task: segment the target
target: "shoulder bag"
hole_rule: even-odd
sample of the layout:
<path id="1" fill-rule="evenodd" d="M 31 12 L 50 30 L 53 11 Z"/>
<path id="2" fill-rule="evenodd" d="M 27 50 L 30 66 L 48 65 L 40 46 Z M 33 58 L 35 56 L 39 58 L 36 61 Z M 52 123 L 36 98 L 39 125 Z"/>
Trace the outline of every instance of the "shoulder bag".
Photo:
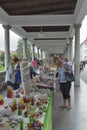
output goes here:
<path id="1" fill-rule="evenodd" d="M 67 82 L 74 82 L 75 80 L 74 74 L 72 73 L 65 72 L 65 78 Z"/>

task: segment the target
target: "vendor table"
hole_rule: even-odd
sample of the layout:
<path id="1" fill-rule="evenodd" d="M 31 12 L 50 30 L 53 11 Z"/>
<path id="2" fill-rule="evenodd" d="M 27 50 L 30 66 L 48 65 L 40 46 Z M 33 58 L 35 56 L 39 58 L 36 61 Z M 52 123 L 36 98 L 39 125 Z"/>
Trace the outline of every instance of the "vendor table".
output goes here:
<path id="1" fill-rule="evenodd" d="M 45 95 L 47 91 L 48 90 L 50 94 L 46 94 L 50 96 L 47 96 L 47 99 L 48 101 L 46 105 L 45 103 L 46 107 L 46 111 L 42 110 L 42 116 L 40 118 L 36 119 L 44 125 L 40 128 L 42 129 L 36 129 L 38 130 L 52 130 L 52 111 L 53 105 L 54 89 L 54 83 L 55 85 L 54 81 L 55 75 L 56 74 L 52 73 L 50 75 L 49 73 L 49 77 L 48 75 L 46 79 L 47 81 L 47 78 L 50 78 L 46 83 L 43 79 L 43 83 L 41 82 L 42 83 L 37 83 L 36 81 L 35 86 L 33 83 L 33 86 L 37 87 L 38 89 L 36 90 L 42 89 L 46 90 Z M 31 94 L 33 90 L 31 86 L 32 86 L 30 83 L 30 80 L 28 80 L 29 78 L 29 71 L 28 62 L 24 61 L 23 61 L 21 65 L 21 71 L 23 84 L 22 84 L 23 86 L 22 87 L 25 91 L 25 95 L 29 96 L 28 95 L 30 91 Z M 23 113 L 23 115 L 19 116 L 18 115 L 18 110 L 17 110 L 11 113 L 12 118 L 13 117 L 20 118 L 22 118 L 24 122 L 23 127 L 23 129 L 20 129 L 20 123 L 19 121 L 19 126 L 15 126 L 14 128 L 8 127 L 9 128 L 5 127 L 2 129 L 0 125 L 0 130 L 32 130 L 30 129 L 28 129 L 27 124 L 31 123 L 30 122 L 30 118 L 28 113 L 28 117 L 25 118 Z M 11 102 L 11 99 L 6 99 L 8 104 L 11 104 L 12 100 Z M 0 107 L 0 112 L 1 112 L 0 114 L 2 114 L 3 108 L 5 107 L 1 106 Z M 16 100 L 20 100 L 19 99 L 15 97 Z M 53 82 L 48 82 L 49 80 Z M 5 113 L 5 114 L 9 114 L 7 113 L 9 112 Z M 26 110 L 22 111 L 24 112 Z M 35 130 L 35 129 L 31 129 L 33 130 Z M 37 107 L 36 105 L 35 107 Z M 36 114 L 35 112 L 34 114 Z M 43 93 L 42 94 L 43 96 Z"/>
<path id="2" fill-rule="evenodd" d="M 40 122 L 44 124 L 41 130 L 52 130 L 52 90 L 50 93 L 50 96 L 48 100 L 49 100 L 48 103 L 47 109 L 45 113 L 43 113 L 43 116 L 38 120 L 40 121 L 42 121 Z M 24 122 L 24 126 L 23 130 L 28 130 L 25 124 L 26 123 L 30 122 L 29 121 L 29 117 L 25 118 L 22 116 L 18 116 L 17 112 L 18 114 L 18 111 L 15 111 L 11 113 L 12 118 L 13 117 L 17 117 L 17 115 L 19 119 L 20 117 L 23 118 L 23 119 L 25 123 Z M 17 126 L 16 127 L 12 129 L 10 127 L 6 128 L 8 127 L 1 128 L 3 127 L 0 127 L 0 130 L 20 130 L 20 128 L 21 127 Z M 3 106 L 0 106 L 0 110 L 1 112 L 0 115 L 2 113 L 4 109 Z M 11 99 L 8 99 L 8 103 L 12 104 L 11 103 Z M 38 130 L 39 130 L 39 129 L 38 128 Z"/>

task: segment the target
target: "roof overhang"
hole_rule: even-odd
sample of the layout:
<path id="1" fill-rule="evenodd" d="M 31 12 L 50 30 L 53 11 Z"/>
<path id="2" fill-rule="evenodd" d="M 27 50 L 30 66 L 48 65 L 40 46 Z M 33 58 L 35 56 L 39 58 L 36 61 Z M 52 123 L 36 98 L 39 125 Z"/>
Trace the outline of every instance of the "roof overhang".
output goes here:
<path id="1" fill-rule="evenodd" d="M 25 37 L 38 47 L 46 52 L 50 53 L 51 50 L 54 54 L 54 52 L 63 53 L 65 49 L 67 42 L 68 38 L 73 36 L 74 34 L 74 24 L 80 24 L 87 13 L 87 9 L 86 4 L 87 6 L 87 0 L 73 0 L 75 1 L 69 0 L 51 0 L 43 1 L 45 0 L 38 1 L 40 0 L 34 1 L 35 0 L 30 1 L 24 0 L 26 1 L 20 0 L 11 0 L 5 1 L 7 0 L 1 0 L 0 3 L 0 23 L 7 25 L 10 25 L 12 30 L 22 37 Z M 40 39 L 39 36 L 39 34 L 41 30 L 41 27 L 44 34 L 44 38 Z M 49 46 L 51 46 L 51 49 L 49 49 Z"/>

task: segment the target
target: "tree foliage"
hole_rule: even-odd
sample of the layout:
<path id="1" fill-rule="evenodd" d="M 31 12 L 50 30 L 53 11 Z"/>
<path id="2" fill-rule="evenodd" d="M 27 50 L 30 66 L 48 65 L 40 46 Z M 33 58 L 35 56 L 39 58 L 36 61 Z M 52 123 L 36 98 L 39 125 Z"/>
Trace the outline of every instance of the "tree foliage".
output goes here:
<path id="1" fill-rule="evenodd" d="M 11 54 L 10 55 L 10 60 L 11 62 L 14 57 L 18 57 L 18 56 L 16 52 L 15 52 Z"/>
<path id="2" fill-rule="evenodd" d="M 2 63 L 4 67 L 4 58 L 5 60 L 4 56 L 4 52 L 2 52 L 0 56 L 0 60 Z"/>
<path id="3" fill-rule="evenodd" d="M 4 67 L 5 57 L 5 52 L 2 52 L 0 55 L 0 62 Z M 16 57 L 17 57 L 17 53 L 16 52 L 11 54 L 10 55 L 10 60 L 11 62 L 13 58 Z"/>
<path id="4" fill-rule="evenodd" d="M 16 51 L 18 58 L 21 58 L 22 60 L 23 56 L 23 40 L 20 38 L 18 42 L 17 48 Z M 31 45 L 29 41 L 27 41 L 27 55 L 28 61 L 31 61 L 32 57 Z"/>

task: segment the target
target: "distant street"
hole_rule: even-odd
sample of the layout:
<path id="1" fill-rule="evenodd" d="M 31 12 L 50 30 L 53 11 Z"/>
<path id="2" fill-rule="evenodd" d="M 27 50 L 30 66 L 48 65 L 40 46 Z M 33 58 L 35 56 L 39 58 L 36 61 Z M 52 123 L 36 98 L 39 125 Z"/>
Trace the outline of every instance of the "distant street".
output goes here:
<path id="1" fill-rule="evenodd" d="M 87 83 L 87 63 L 83 71 L 81 71 L 80 76 L 81 79 L 86 83 Z"/>

